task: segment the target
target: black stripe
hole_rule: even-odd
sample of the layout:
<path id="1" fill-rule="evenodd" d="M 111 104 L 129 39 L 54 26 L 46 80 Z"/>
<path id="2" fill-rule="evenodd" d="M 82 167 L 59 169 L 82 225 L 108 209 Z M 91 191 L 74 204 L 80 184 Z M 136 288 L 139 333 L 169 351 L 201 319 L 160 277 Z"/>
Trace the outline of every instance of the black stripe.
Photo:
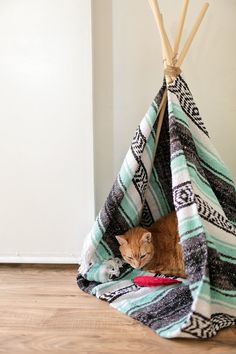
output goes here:
<path id="1" fill-rule="evenodd" d="M 236 257 L 233 257 L 225 254 L 221 252 L 219 252 L 217 251 L 219 255 L 223 256 L 224 257 L 229 259 L 236 260 Z M 207 240 L 208 243 L 214 245 L 215 245 L 214 242 L 213 242 L 209 240 Z"/>
<path id="2" fill-rule="evenodd" d="M 181 187 L 188 185 L 191 185 L 191 181 L 187 180 L 189 181 L 183 182 L 172 188 L 173 192 L 175 190 L 177 190 Z"/>
<path id="3" fill-rule="evenodd" d="M 196 203 L 193 201 L 191 202 L 185 203 L 185 204 L 181 206 L 175 207 L 175 210 L 178 211 L 192 205 Z"/>
<path id="4" fill-rule="evenodd" d="M 150 301 L 145 303 L 145 307 L 147 307 L 156 303 L 160 297 L 164 296 L 171 290 L 169 289 L 165 290 L 163 290 L 163 292 L 159 294 L 151 300 Z M 134 313 L 138 311 L 139 309 L 139 308 L 143 307 L 144 304 L 139 304 L 141 305 L 137 305 L 133 307 L 129 310 L 127 312 L 128 315 L 131 311 Z M 173 288 L 172 290 L 174 290 Z"/>
<path id="5" fill-rule="evenodd" d="M 210 289 L 213 290 L 218 293 L 227 297 L 230 297 L 235 298 L 236 296 L 235 294 L 233 295 L 234 294 L 230 295 L 232 294 L 227 294 L 223 292 L 218 289 L 217 289 L 210 285 Z"/>
<path id="6" fill-rule="evenodd" d="M 133 227 L 137 226 L 133 223 L 133 221 L 132 220 L 126 212 L 121 205 L 120 203 L 119 208 L 120 209 L 121 209 L 123 213 L 129 221 L 130 225 Z"/>
<path id="7" fill-rule="evenodd" d="M 182 237 L 186 235 L 190 234 L 194 231 L 198 230 L 203 229 L 203 226 L 199 226 L 191 230 L 187 231 L 180 236 Z"/>
<path id="8" fill-rule="evenodd" d="M 110 304 L 120 297 L 127 294 L 128 293 L 132 292 L 136 286 L 133 284 L 131 284 L 123 288 L 118 288 L 120 289 L 116 290 L 115 291 L 110 293 L 109 296 L 111 296 L 111 299 L 108 300 L 109 304 Z"/>
<path id="9" fill-rule="evenodd" d="M 232 179 L 231 179 L 219 171 L 215 169 L 207 163 L 206 163 L 205 159 L 204 161 L 200 156 L 199 158 L 202 164 L 203 163 L 208 168 L 215 173 L 219 175 L 220 175 L 226 179 L 230 182 L 233 183 Z"/>
<path id="10" fill-rule="evenodd" d="M 127 191 L 127 187 L 124 185 L 122 180 L 119 174 L 118 176 L 119 182 L 122 186 L 122 187 L 125 191 L 126 192 Z"/>
<path id="11" fill-rule="evenodd" d="M 105 249 L 109 255 L 113 256 L 113 252 L 109 249 L 107 244 L 106 243 L 103 239 L 101 239 L 101 243 L 102 245 Z"/>

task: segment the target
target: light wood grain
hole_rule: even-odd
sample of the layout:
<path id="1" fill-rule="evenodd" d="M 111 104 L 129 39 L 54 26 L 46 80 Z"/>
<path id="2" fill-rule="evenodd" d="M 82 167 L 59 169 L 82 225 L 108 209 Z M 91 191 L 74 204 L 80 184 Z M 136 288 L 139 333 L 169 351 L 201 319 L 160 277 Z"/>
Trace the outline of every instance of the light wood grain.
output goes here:
<path id="1" fill-rule="evenodd" d="M 154 354 L 158 353 L 173 354 L 177 353 L 188 354 L 202 354 L 211 352 L 215 354 L 235 354 L 236 342 L 236 327 L 221 331 L 217 336 L 208 341 L 190 340 L 165 340 L 156 335 L 148 328 L 136 321 L 112 308 L 106 303 L 84 293 L 77 288 L 76 281 L 77 266 L 20 265 L 16 266 L 0 265 L 0 353 L 9 354 L 35 354 L 40 353 L 49 354 L 86 354 L 145 353 Z"/>
<path id="2" fill-rule="evenodd" d="M 180 14 L 179 22 L 178 25 L 175 38 L 173 50 L 173 57 L 176 58 L 178 54 L 179 46 L 180 43 L 183 30 L 186 16 L 189 3 L 189 0 L 183 0 L 183 5 Z"/>
<path id="3" fill-rule="evenodd" d="M 149 3 L 153 13 L 160 35 L 160 38 L 162 43 L 162 47 L 164 50 L 163 56 L 167 61 L 169 66 L 170 65 L 171 65 L 173 55 L 173 51 L 170 44 L 165 28 L 164 24 L 163 17 L 160 11 L 158 0 L 149 0 Z"/>
<path id="4" fill-rule="evenodd" d="M 187 54 L 192 43 L 194 38 L 196 35 L 198 31 L 202 21 L 204 17 L 209 6 L 209 3 L 205 3 L 202 8 L 198 16 L 197 17 L 188 37 L 178 58 L 176 65 L 177 67 L 181 67 L 182 64 Z"/>

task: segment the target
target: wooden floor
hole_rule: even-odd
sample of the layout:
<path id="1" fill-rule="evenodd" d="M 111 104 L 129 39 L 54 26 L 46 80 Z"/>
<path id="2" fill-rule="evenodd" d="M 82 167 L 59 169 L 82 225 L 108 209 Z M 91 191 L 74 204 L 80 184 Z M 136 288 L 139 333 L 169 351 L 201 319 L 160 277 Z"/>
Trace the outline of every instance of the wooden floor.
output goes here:
<path id="1" fill-rule="evenodd" d="M 148 328 L 134 320 L 112 308 L 106 303 L 84 293 L 76 287 L 76 279 L 77 267 L 73 266 L 5 265 L 0 265 L 0 352 L 5 354 L 30 353 L 35 354 L 40 353 L 49 354 L 87 354 L 140 353 L 154 354 L 158 353 L 171 354 L 179 353 L 184 354 L 201 354 L 210 352 L 216 354 L 236 354 L 236 328 L 225 329 L 212 339 L 207 341 L 193 340 L 168 340 L 162 339 Z"/>

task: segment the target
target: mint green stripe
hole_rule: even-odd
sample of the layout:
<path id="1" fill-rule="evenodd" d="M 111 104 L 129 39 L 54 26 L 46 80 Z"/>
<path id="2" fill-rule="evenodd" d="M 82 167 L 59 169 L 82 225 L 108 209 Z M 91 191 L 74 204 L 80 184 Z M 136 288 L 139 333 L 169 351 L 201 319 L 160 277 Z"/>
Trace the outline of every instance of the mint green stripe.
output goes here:
<path id="1" fill-rule="evenodd" d="M 126 187 L 128 186 L 127 183 L 128 181 L 128 185 L 133 177 L 133 173 L 134 174 L 132 170 L 130 169 L 127 159 L 125 159 L 124 163 L 123 163 L 121 171 L 119 173 L 120 177 L 122 181 Z"/>
<path id="2" fill-rule="evenodd" d="M 182 170 L 185 169 L 187 171 L 186 159 L 184 155 L 176 155 L 175 157 L 171 159 L 171 168 L 172 174 L 175 174 L 177 170 L 181 168 Z"/>
<path id="3" fill-rule="evenodd" d="M 152 143 L 150 140 L 149 142 L 150 138 L 147 143 L 146 146 L 146 150 L 149 157 L 149 159 L 151 162 L 152 164 L 153 162 L 153 158 L 154 158 L 153 154 L 154 146 L 153 148 Z"/>
<path id="4" fill-rule="evenodd" d="M 216 155 L 207 149 L 206 146 L 201 143 L 192 132 L 192 136 L 194 140 L 198 154 L 205 162 L 211 166 L 216 170 L 223 174 L 223 176 L 216 172 L 212 171 L 212 173 L 216 174 L 222 179 L 233 186 L 234 186 L 234 183 L 231 176 L 229 171 L 226 167 L 219 159 Z M 180 107 L 173 103 L 171 103 L 172 111 L 176 119 L 177 118 L 182 124 L 183 122 L 185 126 L 189 127 L 188 124 L 185 113 L 181 110 L 178 108 Z M 209 167 L 205 166 L 205 168 L 209 169 Z M 227 179 L 229 177 L 230 181 Z"/>
<path id="5" fill-rule="evenodd" d="M 214 249 L 219 253 L 224 253 L 225 255 L 226 256 L 219 254 L 219 257 L 220 259 L 229 263 L 236 264 L 236 259 L 233 259 L 225 257 L 225 256 L 234 257 L 234 253 L 236 253 L 231 249 L 233 248 L 228 249 L 224 247 L 224 250 L 221 245 L 220 248 L 215 245 L 216 244 L 208 243 L 209 247 Z M 209 239 L 209 235 L 207 238 Z"/>
<path id="6" fill-rule="evenodd" d="M 119 304 L 119 310 L 126 313 L 128 312 L 129 314 L 130 315 L 138 309 L 133 307 L 138 307 L 139 310 L 146 307 L 148 302 L 153 302 L 151 303 L 159 302 L 171 289 L 169 285 L 168 288 L 163 286 L 164 287 L 159 287 L 150 291 L 150 294 L 143 296 L 126 299 L 125 299 L 120 303 Z M 159 295 L 161 296 L 156 301 L 152 301 Z"/>
<path id="7" fill-rule="evenodd" d="M 224 291 L 222 294 L 222 289 L 215 289 L 211 287 L 211 295 L 213 299 L 217 299 L 225 303 L 229 304 L 236 305 L 236 292 L 234 292 L 228 291 L 224 293 Z M 228 294 L 233 295 L 230 297 L 226 295 L 230 295 Z M 221 293 L 220 294 L 217 290 L 221 291 Z"/>
<path id="8" fill-rule="evenodd" d="M 128 225 L 132 226 L 131 223 L 131 222 L 132 221 L 134 225 L 138 223 L 138 219 L 136 215 L 134 218 L 135 219 L 132 219 L 126 209 L 124 208 L 126 212 L 126 215 L 120 207 L 119 205 L 118 209 L 119 211 L 122 215 L 126 221 Z M 122 207 L 122 204 L 123 200 L 122 200 L 121 205 Z M 129 220 L 129 216 L 130 218 Z M 131 219 L 131 220 L 130 222 L 130 219 Z"/>
<path id="9" fill-rule="evenodd" d="M 168 337 L 168 334 L 179 329 L 180 331 L 180 329 L 187 319 L 188 317 L 188 315 L 185 316 L 180 319 L 181 320 L 176 321 L 170 325 L 161 328 L 156 331 L 159 335 L 161 333 L 163 335 L 167 337 Z"/>
<path id="10" fill-rule="evenodd" d="M 220 255 L 220 259 L 223 261 L 225 261 L 229 263 L 234 264 L 236 265 L 236 260 L 230 259 L 222 255 Z"/>
<path id="11" fill-rule="evenodd" d="M 127 208 L 130 212 L 131 210 L 129 209 L 131 208 L 132 209 L 132 213 L 131 214 L 133 218 L 136 218 L 136 215 L 140 214 L 139 213 L 137 208 L 133 201 L 128 193 L 126 193 L 123 200 L 124 200 L 125 203 L 126 201 Z M 130 208 L 129 207 L 130 205 Z"/>
<path id="12" fill-rule="evenodd" d="M 185 217 L 185 218 L 178 222 L 179 229 L 180 229 L 182 234 L 183 234 L 197 227 L 201 227 L 202 225 L 201 219 L 200 218 L 198 214 L 196 214 L 196 215 L 188 217 Z"/>
<path id="13" fill-rule="evenodd" d="M 187 232 L 189 233 L 182 236 L 181 237 L 181 243 L 182 243 L 187 240 L 194 237 L 198 236 L 199 234 L 204 232 L 204 230 L 202 226 L 201 228 Z M 181 231 L 180 230 L 180 235 L 182 235 Z"/>
<path id="14" fill-rule="evenodd" d="M 211 298 L 213 299 L 222 301 L 223 303 L 232 304 L 230 305 L 235 304 L 236 306 L 236 291 L 225 291 L 221 289 L 215 288 L 214 288 L 210 285 L 204 281 L 202 285 L 201 284 L 201 289 L 200 294 L 205 296 L 210 299 Z M 232 295 L 232 297 L 228 296 L 226 295 Z M 220 293 L 216 290 L 218 290 L 222 293 Z"/>
<path id="15" fill-rule="evenodd" d="M 154 200 L 156 204 L 156 208 L 159 215 L 163 215 L 163 211 L 160 202 L 159 204 L 159 200 L 158 200 L 153 188 L 151 184 L 149 184 L 148 190 L 152 196 L 152 197 Z"/>
<path id="16" fill-rule="evenodd" d="M 177 119 L 182 123 L 189 128 L 188 122 L 188 118 L 182 110 L 178 104 L 178 107 L 175 103 L 171 102 L 169 108 L 170 106 L 170 109 L 176 119 Z"/>
<path id="17" fill-rule="evenodd" d="M 151 130 L 153 126 L 152 120 L 147 112 L 144 117 L 145 118 L 148 125 L 150 129 Z"/>
<path id="18" fill-rule="evenodd" d="M 107 251 L 102 244 L 103 243 L 100 243 L 97 248 L 95 252 L 96 255 L 98 259 L 102 260 L 107 259 L 109 258 L 107 257 L 114 256 L 114 254 L 111 250 L 107 244 L 106 243 L 107 248 L 110 252 L 110 255 Z"/>
<path id="19" fill-rule="evenodd" d="M 233 182 L 229 172 L 227 168 L 222 163 L 213 153 L 208 151 L 204 145 L 198 141 L 196 137 L 194 137 L 194 141 L 199 155 L 207 164 L 213 167 L 216 171 L 212 171 L 212 173 L 217 174 L 218 174 L 220 178 L 225 180 L 225 181 L 233 186 L 234 186 L 234 182 Z M 223 176 L 218 173 L 219 172 L 224 175 Z M 210 168 L 206 166 L 206 168 L 208 168 L 209 169 Z"/>
<path id="20" fill-rule="evenodd" d="M 153 124 L 154 124 L 157 117 L 157 114 L 155 110 L 152 106 L 152 104 L 148 109 L 146 114 L 150 120 L 151 126 L 153 126 Z"/>
<path id="21" fill-rule="evenodd" d="M 93 227 L 90 233 L 90 239 L 92 243 L 93 247 L 97 247 L 98 241 L 99 243 L 101 239 L 103 235 L 103 234 L 99 227 L 98 226 L 97 222 L 96 222 Z"/>
<path id="22" fill-rule="evenodd" d="M 235 244 L 220 240 L 211 234 L 209 234 L 207 235 L 208 239 L 209 239 L 216 244 L 218 244 L 217 246 L 218 248 L 223 250 L 224 248 L 225 252 L 228 252 L 229 249 L 233 251 L 234 250 L 236 250 L 236 241 Z M 232 238 L 234 238 L 236 237 L 232 235 Z"/>

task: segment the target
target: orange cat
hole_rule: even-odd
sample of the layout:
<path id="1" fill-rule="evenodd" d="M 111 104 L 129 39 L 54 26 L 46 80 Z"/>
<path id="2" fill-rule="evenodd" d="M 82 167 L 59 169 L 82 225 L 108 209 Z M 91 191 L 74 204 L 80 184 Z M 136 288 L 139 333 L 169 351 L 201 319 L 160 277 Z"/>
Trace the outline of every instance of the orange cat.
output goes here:
<path id="1" fill-rule="evenodd" d="M 146 229 L 140 227 L 136 227 L 129 230 L 123 235 L 115 236 L 120 245 L 120 251 L 124 260 L 134 268 L 144 268 L 144 270 L 156 273 L 161 273 L 165 275 L 172 275 L 185 277 L 183 257 L 181 245 L 179 243 L 179 239 L 176 212 L 171 212 L 171 213 L 159 219 L 150 227 Z"/>

